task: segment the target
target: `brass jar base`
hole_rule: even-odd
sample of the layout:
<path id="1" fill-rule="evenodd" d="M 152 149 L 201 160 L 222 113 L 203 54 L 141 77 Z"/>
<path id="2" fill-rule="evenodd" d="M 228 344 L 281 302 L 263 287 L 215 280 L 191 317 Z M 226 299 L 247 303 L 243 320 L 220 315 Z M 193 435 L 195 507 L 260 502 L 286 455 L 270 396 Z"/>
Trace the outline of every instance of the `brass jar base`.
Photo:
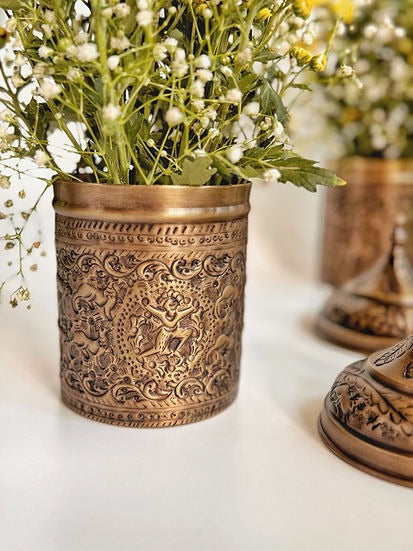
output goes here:
<path id="1" fill-rule="evenodd" d="M 326 447 L 338 457 L 350 465 L 366 473 L 379 478 L 383 480 L 404 486 L 413 488 L 413 479 L 406 479 L 394 474 L 386 473 L 378 469 L 364 463 L 354 456 L 348 454 L 335 443 L 329 435 L 339 430 L 332 420 L 328 418 L 327 414 L 324 410 L 318 421 L 318 430 L 321 438 Z M 365 448 L 362 452 L 366 453 L 370 452 L 375 447 L 365 444 Z M 350 443 L 344 444 L 345 448 L 351 447 Z M 353 438 L 354 441 L 354 436 L 349 435 L 348 438 Z M 413 462 L 413 457 L 409 460 Z"/>
<path id="2" fill-rule="evenodd" d="M 154 408 L 146 413 L 141 411 L 137 412 L 132 412 L 127 409 L 104 407 L 100 405 L 93 405 L 89 402 L 84 402 L 68 393 L 62 392 L 62 401 L 71 410 L 80 415 L 89 419 L 107 424 L 127 427 L 132 428 L 164 428 L 185 425 L 205 420 L 213 417 L 229 407 L 235 400 L 237 396 L 237 390 L 220 399 L 209 403 L 196 406 L 187 407 L 183 406 L 181 408 L 177 407 L 166 410 L 162 408 L 156 409 Z"/>
<path id="3" fill-rule="evenodd" d="M 322 314 L 317 319 L 315 329 L 322 337 L 331 342 L 338 345 L 343 346 L 352 350 L 359 350 L 365 352 L 371 352 L 391 346 L 398 342 L 398 338 L 384 337 L 360 333 L 356 331 L 349 329 L 331 321 Z"/>
<path id="4" fill-rule="evenodd" d="M 353 363 L 339 374 L 325 400 L 318 427 L 322 439 L 329 449 L 346 462 L 372 475 L 404 486 L 413 487 L 413 334 L 391 348 L 374 353 L 367 359 Z"/>

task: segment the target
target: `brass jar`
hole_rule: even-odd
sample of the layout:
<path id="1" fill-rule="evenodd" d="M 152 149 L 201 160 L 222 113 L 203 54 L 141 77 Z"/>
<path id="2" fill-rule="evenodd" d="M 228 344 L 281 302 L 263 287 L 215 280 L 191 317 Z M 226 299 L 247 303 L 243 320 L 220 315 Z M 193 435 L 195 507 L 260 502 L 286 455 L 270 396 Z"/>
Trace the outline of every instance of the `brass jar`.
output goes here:
<path id="1" fill-rule="evenodd" d="M 413 260 L 413 160 L 390 160 L 351 157 L 338 162 L 335 171 L 349 183 L 346 187 L 327 190 L 325 210 L 322 264 L 322 278 L 324 282 L 338 286 L 352 279 L 373 265 L 377 259 L 386 254 L 390 247 L 392 231 L 398 215 L 405 214 L 407 221 L 406 227 L 408 236 L 407 253 Z"/>
<path id="2" fill-rule="evenodd" d="M 54 187 L 55 198 L 58 295 L 61 350 L 61 388 L 64 403 L 79 414 L 98 421 L 132 427 L 164 427 L 195 422 L 215 415 L 234 401 L 238 388 L 243 316 L 247 230 L 250 184 L 224 187 L 120 186 L 57 181 Z"/>

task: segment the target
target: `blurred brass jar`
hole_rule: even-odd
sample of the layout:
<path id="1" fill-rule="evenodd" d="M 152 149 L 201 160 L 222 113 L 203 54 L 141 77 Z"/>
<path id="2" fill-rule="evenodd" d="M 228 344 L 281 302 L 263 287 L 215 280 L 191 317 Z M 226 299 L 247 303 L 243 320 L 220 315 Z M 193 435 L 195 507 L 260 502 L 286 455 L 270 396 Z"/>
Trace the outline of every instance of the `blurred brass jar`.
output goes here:
<path id="1" fill-rule="evenodd" d="M 404 213 L 407 219 L 406 227 L 408 236 L 407 253 L 413 260 L 413 160 L 391 160 L 350 157 L 339 162 L 336 169 L 338 175 L 347 181 L 348 185 L 344 188 L 328 189 L 327 194 L 324 227 L 324 239 L 322 263 L 322 280 L 337 287 L 368 269 L 378 258 L 387 253 L 390 247 L 392 231 L 398 215 Z"/>
<path id="2" fill-rule="evenodd" d="M 245 263 L 250 186 L 246 184 L 225 187 L 127 186 L 100 185 L 58 181 L 55 185 L 56 232 L 62 395 L 65 404 L 82 415 L 106 423 L 136 427 L 162 427 L 184 424 L 208 418 L 228 406 L 236 398 L 239 376 L 245 276 Z"/>

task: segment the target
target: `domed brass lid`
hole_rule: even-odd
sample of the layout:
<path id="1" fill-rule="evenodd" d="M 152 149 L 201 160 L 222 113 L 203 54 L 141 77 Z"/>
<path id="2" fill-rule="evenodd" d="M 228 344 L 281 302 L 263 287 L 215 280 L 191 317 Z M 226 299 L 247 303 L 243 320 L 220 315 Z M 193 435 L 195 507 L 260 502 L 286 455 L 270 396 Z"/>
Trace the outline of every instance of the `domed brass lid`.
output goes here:
<path id="1" fill-rule="evenodd" d="M 349 463 L 373 475 L 404 485 L 413 487 L 413 334 L 393 347 L 371 355 L 368 359 L 354 363 L 341 372 L 325 400 L 324 407 L 319 420 L 319 430 L 322 438 L 327 446 L 340 457 Z"/>
<path id="2" fill-rule="evenodd" d="M 329 339 L 349 347 L 370 351 L 392 345 L 409 334 L 413 333 L 413 271 L 405 249 L 407 238 L 402 219 L 400 219 L 393 233 L 391 248 L 388 254 L 377 261 L 375 265 L 364 273 L 335 290 L 327 302 L 317 321 L 317 328 L 322 335 Z"/>

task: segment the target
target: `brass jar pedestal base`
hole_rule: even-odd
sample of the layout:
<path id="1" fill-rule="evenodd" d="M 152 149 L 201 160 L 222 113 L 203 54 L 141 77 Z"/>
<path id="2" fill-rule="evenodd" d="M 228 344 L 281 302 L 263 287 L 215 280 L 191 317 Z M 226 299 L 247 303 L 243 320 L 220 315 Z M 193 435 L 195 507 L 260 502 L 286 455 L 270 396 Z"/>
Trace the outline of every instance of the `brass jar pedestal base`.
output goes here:
<path id="1" fill-rule="evenodd" d="M 351 349 L 360 350 L 366 352 L 372 352 L 396 344 L 397 340 L 396 338 L 381 337 L 376 335 L 364 334 L 342 326 L 330 320 L 321 314 L 316 321 L 316 330 L 322 337 L 331 342 L 345 347 Z"/>
<path id="2" fill-rule="evenodd" d="M 329 449 L 346 462 L 372 475 L 404 486 L 413 487 L 413 335 L 393 347 L 373 354 L 368 359 L 354 363 L 340 373 L 325 400 L 324 407 L 319 419 L 319 432 L 323 441 Z"/>
<path id="3" fill-rule="evenodd" d="M 370 352 L 396 344 L 400 340 L 413 332 L 413 269 L 406 253 L 405 246 L 407 237 L 404 227 L 404 221 L 401 217 L 394 229 L 391 248 L 385 256 L 378 259 L 374 266 L 334 291 L 326 303 L 317 321 L 316 329 L 321 335 L 334 342 L 352 348 Z"/>

